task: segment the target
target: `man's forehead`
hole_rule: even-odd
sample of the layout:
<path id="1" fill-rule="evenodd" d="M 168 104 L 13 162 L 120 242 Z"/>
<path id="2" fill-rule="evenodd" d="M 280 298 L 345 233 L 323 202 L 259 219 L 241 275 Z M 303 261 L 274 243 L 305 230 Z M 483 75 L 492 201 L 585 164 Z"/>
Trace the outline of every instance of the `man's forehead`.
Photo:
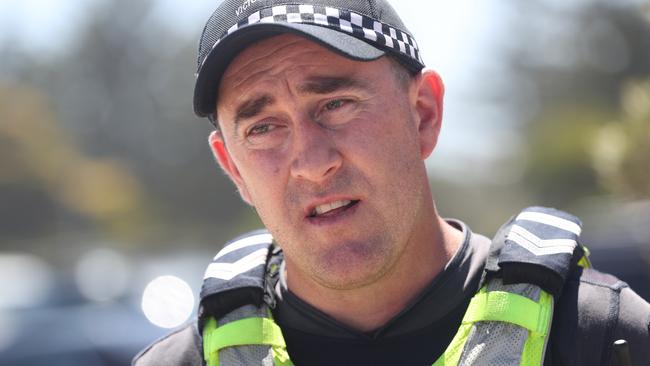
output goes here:
<path id="1" fill-rule="evenodd" d="M 327 48 L 308 38 L 292 34 L 281 34 L 267 37 L 249 45 L 236 55 L 228 65 L 224 72 L 224 78 L 232 74 L 248 64 L 256 62 L 266 63 L 277 62 L 289 54 L 295 54 L 296 57 L 306 58 L 309 54 L 315 52 L 332 57 L 344 57 L 339 55 Z"/>
<path id="2" fill-rule="evenodd" d="M 331 89 L 346 87 L 360 86 L 361 81 L 353 82 L 352 77 L 353 64 L 357 62 L 342 56 L 306 38 L 290 34 L 285 34 L 264 39 L 248 47 L 238 54 L 228 66 L 219 84 L 219 96 L 229 95 L 228 100 L 232 97 L 233 92 L 236 99 L 240 99 L 238 94 L 247 89 L 255 88 L 266 81 L 272 80 L 275 72 L 282 71 L 287 73 L 289 77 L 299 82 L 296 86 L 298 92 L 310 92 L 322 94 Z"/>

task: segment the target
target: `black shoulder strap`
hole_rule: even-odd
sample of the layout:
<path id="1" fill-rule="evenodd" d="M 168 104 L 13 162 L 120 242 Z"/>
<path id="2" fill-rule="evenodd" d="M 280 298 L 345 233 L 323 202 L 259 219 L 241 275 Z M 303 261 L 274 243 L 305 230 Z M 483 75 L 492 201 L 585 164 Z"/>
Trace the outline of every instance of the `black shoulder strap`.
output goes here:
<path id="1" fill-rule="evenodd" d="M 199 329 L 203 329 L 204 321 L 209 317 L 220 318 L 235 309 L 250 304 L 259 307 L 265 303 L 270 304 L 274 299 L 267 294 L 269 269 L 269 265 L 272 257 L 280 255 L 279 251 L 273 243 L 273 238 L 267 230 L 258 230 L 239 237 L 226 244 L 212 260 L 205 273 L 200 295 L 199 318 Z"/>
<path id="2" fill-rule="evenodd" d="M 564 212 L 552 208 L 538 207 L 529 207 L 510 219 L 505 225 L 501 227 L 495 236 L 492 243 L 484 274 L 484 278 L 491 276 L 500 276 L 505 284 L 524 283 L 531 283 L 539 286 L 546 291 L 558 297 L 570 271 L 584 254 L 582 246 L 578 244 L 578 238 L 581 232 L 581 221 L 576 217 Z"/>

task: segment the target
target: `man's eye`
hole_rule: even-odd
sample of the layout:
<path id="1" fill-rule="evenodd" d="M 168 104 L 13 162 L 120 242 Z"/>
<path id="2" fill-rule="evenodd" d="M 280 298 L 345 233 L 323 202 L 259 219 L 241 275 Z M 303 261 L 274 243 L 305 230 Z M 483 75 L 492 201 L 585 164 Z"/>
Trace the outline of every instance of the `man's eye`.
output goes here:
<path id="1" fill-rule="evenodd" d="M 259 135 L 267 133 L 275 128 L 275 126 L 270 124 L 261 124 L 253 127 L 249 130 L 247 134 L 248 136 L 255 135 Z"/>
<path id="2" fill-rule="evenodd" d="M 345 100 L 339 99 L 328 102 L 325 106 L 325 109 L 329 110 L 333 110 L 337 109 L 341 107 L 345 104 Z"/>

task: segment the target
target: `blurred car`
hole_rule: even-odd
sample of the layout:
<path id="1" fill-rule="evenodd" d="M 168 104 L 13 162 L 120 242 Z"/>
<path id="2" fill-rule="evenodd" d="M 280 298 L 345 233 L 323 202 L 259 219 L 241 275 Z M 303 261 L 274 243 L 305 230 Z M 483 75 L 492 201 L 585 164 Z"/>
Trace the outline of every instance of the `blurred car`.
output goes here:
<path id="1" fill-rule="evenodd" d="M 594 267 L 603 272 L 611 273 L 629 284 L 641 297 L 650 302 L 650 200 L 646 200 L 623 205 L 613 210 L 595 210 L 602 212 L 594 215 L 590 222 L 597 223 L 596 227 L 586 228 L 582 241 L 591 251 L 590 259 Z"/>
<path id="2" fill-rule="evenodd" d="M 185 256 L 175 256 L 173 265 L 166 263 L 160 264 L 160 259 L 150 259 L 137 267 L 141 270 L 131 277 L 124 292 L 112 292 L 118 296 L 100 301 L 94 300 L 84 293 L 77 277 L 90 275 L 72 271 L 55 270 L 36 257 L 26 254 L 9 254 L 0 252 L 0 269 L 4 264 L 3 275 L 4 279 L 0 279 L 0 366 L 73 366 L 80 365 L 107 366 L 130 365 L 132 358 L 141 350 L 158 338 L 169 332 L 169 329 L 154 325 L 155 319 L 147 316 L 142 300 L 144 284 L 151 282 L 157 272 L 165 268 L 168 272 L 183 267 L 191 268 L 194 276 L 201 278 L 203 265 L 197 265 L 195 257 Z M 188 286 L 184 308 L 195 309 L 193 291 Z M 152 300 L 160 302 L 161 307 L 169 307 L 163 295 Z M 96 268 L 103 272 L 103 278 L 110 279 L 114 274 L 101 268 Z M 177 325 L 193 314 L 185 314 Z M 110 286 L 110 282 L 105 282 L 104 286 Z"/>

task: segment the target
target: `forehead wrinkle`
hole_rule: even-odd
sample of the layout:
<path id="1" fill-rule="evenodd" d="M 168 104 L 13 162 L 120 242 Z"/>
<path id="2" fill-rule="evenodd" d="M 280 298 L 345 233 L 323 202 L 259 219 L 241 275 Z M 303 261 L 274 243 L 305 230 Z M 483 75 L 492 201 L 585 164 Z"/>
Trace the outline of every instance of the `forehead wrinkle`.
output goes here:
<path id="1" fill-rule="evenodd" d="M 298 64 L 283 61 L 290 56 L 284 56 L 277 64 L 271 65 L 266 64 L 267 68 L 256 68 L 254 72 L 238 78 L 229 89 L 235 91 L 238 89 L 245 89 L 237 93 L 241 97 L 245 97 L 245 90 L 247 85 L 256 86 L 260 85 L 265 81 L 272 81 L 277 87 L 277 81 L 282 80 L 282 83 L 286 85 L 288 89 L 293 90 L 290 80 L 298 75 L 305 75 L 294 88 L 296 92 L 302 94 L 325 94 L 344 89 L 360 89 L 367 88 L 368 84 L 363 80 L 347 75 L 318 75 L 322 66 L 318 61 L 302 62 Z M 283 74 L 288 77 L 282 77 Z"/>
<path id="2" fill-rule="evenodd" d="M 291 47 L 302 41 L 301 39 L 285 42 L 279 47 L 275 46 L 266 52 L 262 52 L 253 45 L 244 51 L 232 61 L 224 76 L 223 80 L 231 79 L 234 87 L 242 84 L 252 78 L 257 78 L 259 74 L 268 75 L 272 75 L 271 70 L 277 67 L 279 63 L 290 57 L 295 57 L 289 52 L 285 52 L 287 48 Z M 272 65 L 268 64 L 268 60 L 277 56 L 277 61 Z M 256 51 L 259 55 L 250 55 L 252 50 Z M 306 49 L 298 54 L 298 56 L 308 52 Z M 262 63 L 266 68 L 261 70 L 259 63 Z"/>
<path id="3" fill-rule="evenodd" d="M 336 54 L 302 37 L 293 36 L 282 36 L 282 43 L 277 39 L 272 43 L 267 39 L 246 49 L 236 57 L 226 71 L 219 87 L 220 100 L 217 104 L 226 109 L 234 117 L 246 111 L 245 105 L 266 94 L 270 95 L 282 85 L 287 92 L 295 95 L 305 91 L 318 93 L 322 94 L 340 88 L 350 88 L 363 85 L 364 80 L 334 80 L 343 78 L 354 79 L 348 75 L 322 75 L 320 71 Z M 292 79 L 297 82 L 293 84 Z"/>
<path id="4" fill-rule="evenodd" d="M 268 83 L 272 83 L 274 89 L 278 86 L 277 81 L 282 79 L 282 74 L 286 74 L 290 75 L 298 73 L 296 68 L 316 68 L 321 66 L 315 63 L 295 65 L 291 62 L 286 60 L 296 55 L 290 55 L 282 54 L 275 58 L 278 60 L 269 65 L 268 59 L 269 55 L 263 54 L 262 56 L 246 61 L 246 64 L 228 72 L 222 81 L 220 87 L 221 90 L 219 94 L 227 100 L 227 95 L 234 95 L 234 99 L 227 103 L 230 106 L 239 106 L 258 96 L 260 93 L 255 92 L 256 87 Z M 289 83 L 285 81 L 284 83 L 290 91 Z M 280 52 L 279 48 L 272 53 Z M 306 51 L 299 54 L 306 53 Z"/>
<path id="5" fill-rule="evenodd" d="M 279 64 L 276 71 L 274 65 L 266 69 L 256 69 L 256 71 L 237 80 L 237 84 L 228 87 L 229 92 L 224 94 L 232 93 L 236 95 L 235 99 L 228 103 L 230 109 L 234 111 L 234 122 L 236 126 L 241 119 L 253 117 L 261 112 L 264 108 L 274 104 L 276 99 L 266 86 L 261 92 L 258 88 L 268 82 L 273 84 L 272 90 L 277 90 L 282 84 L 289 94 L 300 93 L 308 93 L 323 94 L 345 88 L 350 88 L 361 85 L 362 81 L 346 77 L 336 77 L 314 76 L 308 77 L 306 82 L 294 87 L 288 78 L 284 78 L 280 75 L 286 74 L 290 76 L 299 74 L 299 70 L 304 68 L 317 70 L 320 65 L 314 63 L 295 65 L 284 66 Z"/>

